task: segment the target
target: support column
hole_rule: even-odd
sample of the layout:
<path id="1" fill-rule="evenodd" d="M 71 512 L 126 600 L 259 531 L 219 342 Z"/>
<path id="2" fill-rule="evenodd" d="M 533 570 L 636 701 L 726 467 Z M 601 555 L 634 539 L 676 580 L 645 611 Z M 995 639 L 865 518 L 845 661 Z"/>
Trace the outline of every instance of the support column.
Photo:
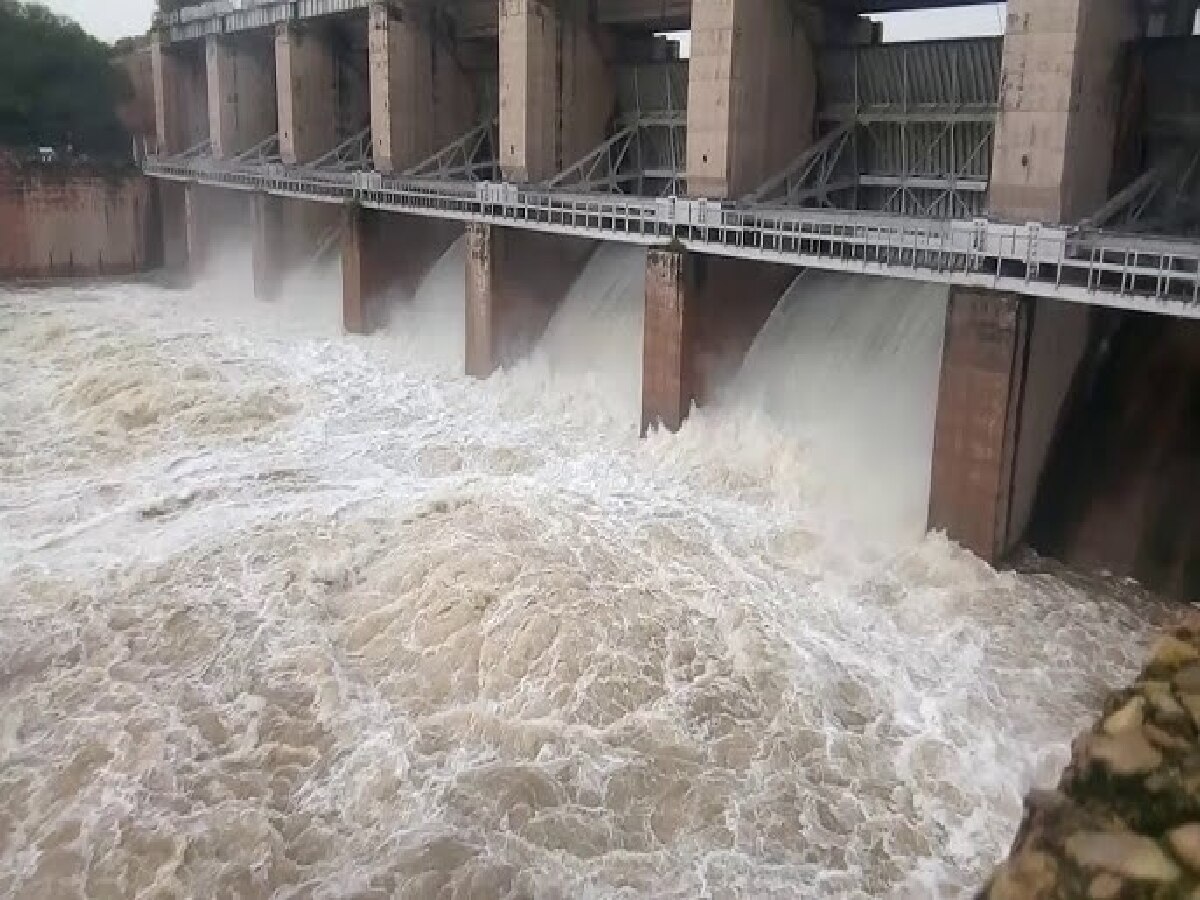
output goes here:
<path id="1" fill-rule="evenodd" d="M 284 218 L 284 200 L 264 193 L 254 194 L 252 217 L 253 237 L 252 260 L 254 292 L 257 298 L 263 300 L 273 300 L 278 297 L 287 266 L 286 250 L 287 230 Z"/>
<path id="2" fill-rule="evenodd" d="M 186 187 L 181 183 L 154 178 L 153 183 L 157 192 L 162 226 L 162 263 L 167 270 L 180 273 L 186 272 L 189 268 L 188 255 L 188 236 L 186 206 Z"/>
<path id="3" fill-rule="evenodd" d="M 187 48 L 168 45 L 160 34 L 152 43 L 152 60 L 156 121 L 156 134 L 159 152 L 168 155 L 180 153 L 202 142 L 208 135 L 207 87 L 203 56 Z"/>
<path id="4" fill-rule="evenodd" d="M 1023 539 L 1031 517 L 1037 491 L 1066 401 L 1089 342 L 1090 314 L 1089 308 L 980 290 L 954 288 L 948 306 L 933 454 L 929 522 L 930 529 L 941 530 L 989 563 L 999 562 Z"/>
<path id="5" fill-rule="evenodd" d="M 812 144 L 816 91 L 814 54 L 803 20 L 789 0 L 692 0 L 692 51 L 689 80 L 687 159 L 688 191 L 695 196 L 721 199 L 742 197 L 762 184 Z"/>
<path id="6" fill-rule="evenodd" d="M 213 35 L 206 42 L 209 130 L 214 158 L 228 159 L 256 145 L 277 131 L 278 125 L 275 68 L 272 47 L 265 42 L 225 36 Z"/>
<path id="7" fill-rule="evenodd" d="M 398 8 L 390 3 L 378 2 L 371 4 L 369 37 L 371 114 L 375 169 L 384 172 L 401 172 L 425 160 L 475 125 L 476 105 L 472 83 L 457 61 L 450 38 L 438 35 L 430 12 L 417 8 Z"/>
<path id="8" fill-rule="evenodd" d="M 1001 94 L 990 189 L 990 209 L 992 216 L 1017 222 L 1074 223 L 1099 209 L 1109 196 L 1120 93 L 1121 43 L 1133 37 L 1136 23 L 1133 0 L 1009 0 L 1002 66 Z"/>
<path id="9" fill-rule="evenodd" d="M 337 143 L 337 90 L 334 52 L 332 43 L 317 27 L 282 24 L 277 29 L 275 42 L 280 150 L 283 163 L 291 165 L 303 164 L 315 160 L 335 147 Z"/>
<path id="10" fill-rule="evenodd" d="M 595 245 L 582 240 L 473 223 L 467 229 L 467 269 L 466 366 L 468 375 L 483 379 L 527 354 L 541 336 L 558 306 L 591 255 Z"/>
<path id="11" fill-rule="evenodd" d="M 343 326 L 349 334 L 367 334 L 383 325 L 387 318 L 386 300 L 394 294 L 400 301 L 415 294 L 423 278 L 437 261 L 462 234 L 462 226 L 458 222 L 435 220 L 354 207 L 347 210 L 348 221 L 343 231 L 342 254 L 343 291 Z"/>
<path id="12" fill-rule="evenodd" d="M 608 63 L 610 37 L 588 17 L 588 5 L 562 0 L 501 0 L 499 24 L 500 62 L 500 161 L 506 180 L 523 184 L 546 180 L 565 169 L 603 141 L 616 107 L 613 79 Z"/>
<path id="13" fill-rule="evenodd" d="M 211 209 L 206 192 L 216 189 L 205 188 L 193 183 L 189 183 L 184 186 L 184 205 L 187 271 L 192 278 L 198 277 L 203 271 L 210 258 L 212 248 L 211 231 L 213 226 Z"/>
<path id="14" fill-rule="evenodd" d="M 651 250 L 647 256 L 644 322 L 642 432 L 658 426 L 674 431 L 679 430 L 694 404 L 708 401 L 721 378 L 735 371 L 799 270 L 786 266 L 704 256 L 673 250 Z"/>

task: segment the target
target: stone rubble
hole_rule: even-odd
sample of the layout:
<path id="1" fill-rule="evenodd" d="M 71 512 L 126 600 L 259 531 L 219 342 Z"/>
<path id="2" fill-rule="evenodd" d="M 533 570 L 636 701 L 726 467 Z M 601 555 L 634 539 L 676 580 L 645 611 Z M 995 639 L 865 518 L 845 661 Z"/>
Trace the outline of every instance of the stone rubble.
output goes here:
<path id="1" fill-rule="evenodd" d="M 1195 617 L 1159 640 L 1143 673 L 1131 687 L 1110 694 L 1094 730 L 1076 740 L 1069 765 L 1054 791 L 1033 793 L 1026 799 L 1026 814 L 1009 857 L 980 892 L 976 900 L 1200 900 L 1200 617 Z"/>

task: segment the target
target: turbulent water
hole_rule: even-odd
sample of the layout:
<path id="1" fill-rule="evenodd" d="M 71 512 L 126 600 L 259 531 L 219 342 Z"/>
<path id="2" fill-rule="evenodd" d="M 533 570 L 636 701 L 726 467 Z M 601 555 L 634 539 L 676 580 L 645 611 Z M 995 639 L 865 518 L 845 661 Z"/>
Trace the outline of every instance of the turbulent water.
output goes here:
<path id="1" fill-rule="evenodd" d="M 637 439 L 640 268 L 637 254 L 608 250 L 594 260 L 529 361 L 482 384 L 461 377 L 462 247 L 458 245 L 379 336 L 354 340 L 338 335 L 337 272 L 304 272 L 274 306 L 248 299 L 242 260 L 190 292 L 126 285 L 0 291 L 0 897 L 922 897 L 966 895 L 1012 840 L 1024 791 L 1055 778 L 1072 734 L 1093 716 L 1104 687 L 1130 676 L 1157 612 L 1115 588 L 992 571 L 940 537 L 911 534 L 922 467 L 940 339 L 921 289 L 802 278 L 725 394 L 678 434 Z"/>

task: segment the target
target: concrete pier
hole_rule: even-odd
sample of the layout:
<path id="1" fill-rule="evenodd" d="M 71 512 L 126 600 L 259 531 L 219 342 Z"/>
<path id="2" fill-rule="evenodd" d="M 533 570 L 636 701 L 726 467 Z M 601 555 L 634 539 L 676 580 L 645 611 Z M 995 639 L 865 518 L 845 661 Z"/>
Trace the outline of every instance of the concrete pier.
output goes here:
<path id="1" fill-rule="evenodd" d="M 471 78 L 459 63 L 451 37 L 440 32 L 432 12 L 417 7 L 401 8 L 379 1 L 370 7 L 369 55 L 371 116 L 375 168 L 383 172 L 400 172 L 424 160 L 470 129 L 477 121 L 477 100 Z"/>
<path id="2" fill-rule="evenodd" d="M 300 26 L 285 24 L 278 27 L 275 38 L 276 76 L 278 95 L 278 128 L 281 156 L 285 164 L 294 165 L 313 161 L 336 146 L 338 115 L 336 68 L 333 45 L 316 25 Z"/>
<path id="3" fill-rule="evenodd" d="M 467 227 L 466 356 L 467 374 L 484 380 L 500 368 L 518 360 L 530 350 L 544 331 L 556 309 L 594 250 L 594 244 L 577 239 L 546 235 L 473 223 Z"/>
<path id="4" fill-rule="evenodd" d="M 812 142 L 816 93 L 815 56 L 803 20 L 787 0 L 694 0 L 692 11 L 692 44 L 688 107 L 687 176 L 690 195 L 714 198 L 737 198 L 754 189 L 784 167 Z"/>
<path id="5" fill-rule="evenodd" d="M 213 156 L 217 159 L 228 159 L 256 145 L 278 130 L 275 62 L 271 43 L 258 36 L 236 38 L 213 35 L 206 42 L 209 130 Z"/>
<path id="6" fill-rule="evenodd" d="M 285 201 L 262 193 L 254 195 L 252 202 L 252 262 L 254 293 L 258 299 L 273 300 L 277 298 L 287 267 L 287 230 L 285 220 Z"/>
<path id="7" fill-rule="evenodd" d="M 791 267 L 735 260 L 709 258 L 674 250 L 652 250 L 647 257 L 644 322 L 642 428 L 643 433 L 656 426 L 678 431 L 694 403 L 707 401 L 718 380 L 736 370 L 784 292 L 799 273 Z"/>
<path id="8" fill-rule="evenodd" d="M 160 38 L 151 44 L 158 151 L 169 155 L 180 153 L 206 140 L 208 136 L 207 79 L 204 54 L 195 47 L 166 45 Z"/>
<path id="9" fill-rule="evenodd" d="M 941 530 L 985 560 L 999 563 L 1024 537 L 1033 511 L 1034 501 L 1066 400 L 1090 340 L 1088 308 L 980 290 L 958 289 L 952 292 L 948 309 L 933 451 L 929 527 Z"/>
<path id="10" fill-rule="evenodd" d="M 1000 112 L 997 124 L 990 190 L 990 208 L 992 215 L 1016 222 L 1070 223 L 1097 211 L 1109 196 L 1120 95 L 1120 45 L 1135 35 L 1135 5 L 1125 0 L 1010 0 L 1002 64 Z"/>
<path id="11" fill-rule="evenodd" d="M 615 92 L 608 60 L 613 38 L 588 16 L 589 5 L 562 0 L 501 0 L 499 23 L 500 70 L 500 163 L 507 181 L 529 184 L 550 178 L 579 159 L 604 140 L 615 106 Z"/>

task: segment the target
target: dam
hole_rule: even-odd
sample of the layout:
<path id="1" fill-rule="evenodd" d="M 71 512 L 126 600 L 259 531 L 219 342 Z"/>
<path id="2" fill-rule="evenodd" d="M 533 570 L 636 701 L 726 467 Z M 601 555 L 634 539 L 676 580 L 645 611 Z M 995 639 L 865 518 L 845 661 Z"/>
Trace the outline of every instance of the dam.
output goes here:
<path id="1" fill-rule="evenodd" d="M 1038 487 L 1067 439 L 1063 430 L 1108 339 L 1146 315 L 1167 319 L 1167 331 L 1189 333 L 1200 306 L 1200 246 L 1195 233 L 1196 174 L 1193 3 L 1172 1 L 1140 9 L 1119 0 L 1008 4 L 1006 36 L 888 45 L 865 14 L 922 7 L 921 2 L 596 2 L 369 3 L 364 0 L 299 0 L 228 9 L 208 4 L 168 15 L 152 48 L 157 141 L 144 170 L 159 180 L 166 256 L 176 266 L 198 268 L 228 222 L 251 223 L 256 293 L 270 299 L 295 263 L 340 247 L 343 328 L 364 334 L 389 316 L 382 299 L 398 283 L 410 291 L 450 245 L 466 239 L 465 371 L 481 379 L 527 356 L 598 245 L 645 248 L 641 427 L 678 429 L 692 408 L 713 399 L 720 371 L 735 369 L 797 273 L 844 273 L 947 287 L 925 523 L 995 563 L 1036 532 L 1060 555 L 1077 555 L 1079 527 L 1032 527 L 1063 519 Z M 1179 546 L 1146 555 L 1144 535 L 1165 512 L 1128 501 L 1133 546 L 1078 553 L 1176 593 L 1186 593 L 1192 566 Z M 681 29 L 692 35 L 689 59 L 664 35 Z M 1165 495 L 1158 488 L 1117 486 L 1115 492 Z M 1170 346 L 1196 359 L 1185 337 Z"/>
<path id="2" fill-rule="evenodd" d="M 1027 793 L 1052 786 L 1110 689 L 1133 681 L 1155 635 L 1196 588 L 1196 291 L 1194 3 L 1012 2 L 1005 36 L 887 45 L 866 15 L 915 7 L 910 1 L 661 0 L 200 3 L 162 17 L 152 46 L 157 130 L 146 155 L 169 273 L 126 282 L 0 286 L 0 799 L 0 897 L 970 897 L 981 889 L 1017 834 Z M 690 59 L 666 34 L 691 31 Z"/>

